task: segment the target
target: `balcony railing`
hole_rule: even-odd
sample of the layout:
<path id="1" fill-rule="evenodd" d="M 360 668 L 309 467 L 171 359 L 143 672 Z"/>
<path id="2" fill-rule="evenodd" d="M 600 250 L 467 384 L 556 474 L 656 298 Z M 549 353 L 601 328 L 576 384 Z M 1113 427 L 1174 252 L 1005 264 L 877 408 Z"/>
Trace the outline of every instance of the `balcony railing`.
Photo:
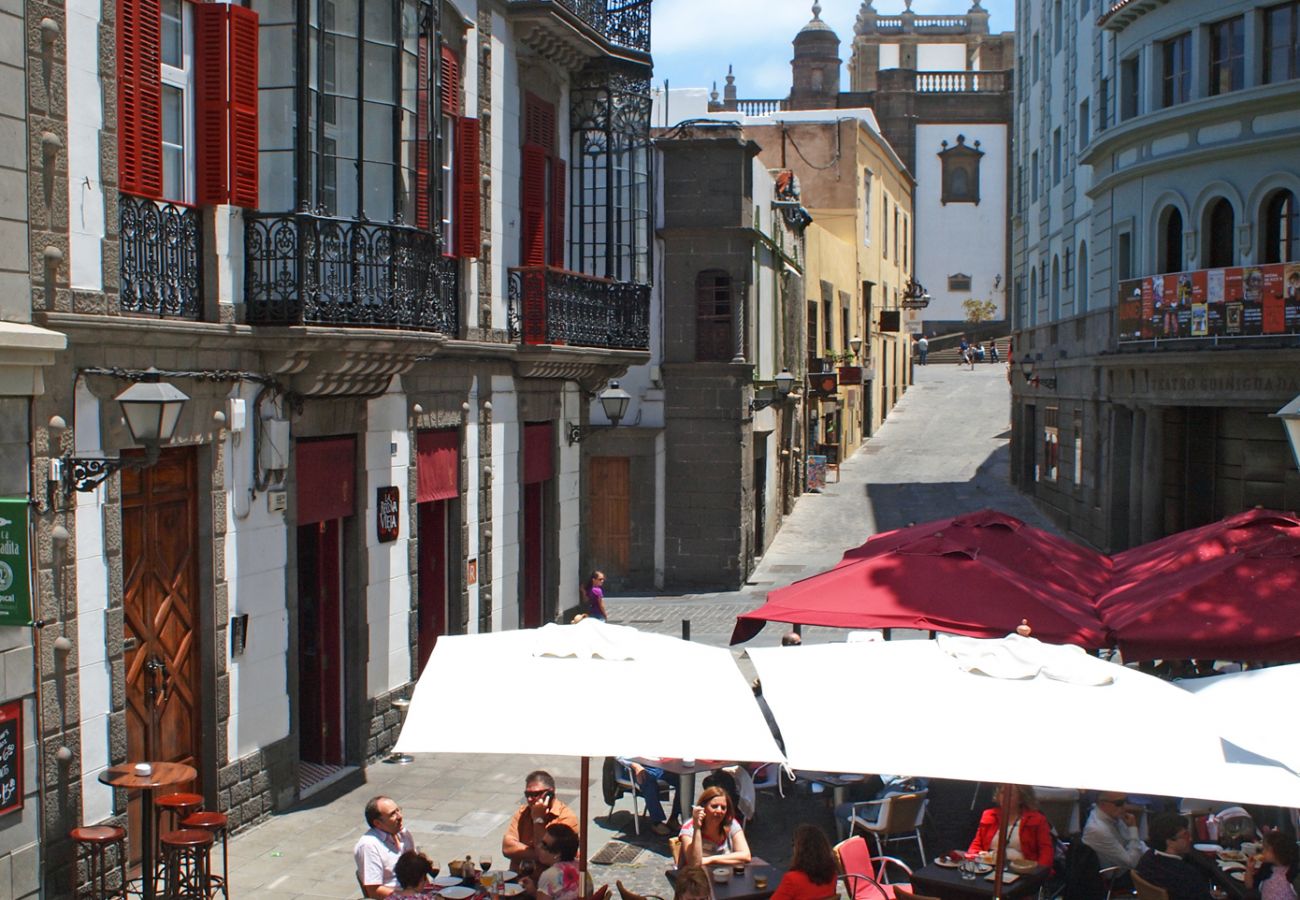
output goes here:
<path id="1" fill-rule="evenodd" d="M 550 267 L 536 266 L 511 269 L 509 275 L 509 328 L 511 341 L 534 345 L 549 344 L 646 351 L 649 347 L 649 285 L 614 281 Z"/>
<path id="2" fill-rule="evenodd" d="M 918 93 L 998 93 L 1008 90 L 1009 83 L 1007 72 L 1003 71 L 919 71 L 915 73 L 915 85 L 914 90 Z"/>
<path id="3" fill-rule="evenodd" d="M 512 5 L 555 6 L 565 9 L 598 33 L 611 45 L 646 53 L 650 51 L 650 20 L 652 0 L 511 0 Z"/>
<path id="4" fill-rule="evenodd" d="M 431 233 L 403 225 L 369 223 L 304 213 L 272 214 L 255 213 L 247 216 L 245 234 L 247 320 L 254 325 L 330 325 L 412 329 L 458 335 L 458 260 L 443 256 L 440 240 Z"/>
<path id="5" fill-rule="evenodd" d="M 119 200 L 120 265 L 119 272 L 121 309 L 123 313 L 172 318 L 199 319 L 203 311 L 202 220 L 199 209 L 167 202 L 121 194 Z"/>

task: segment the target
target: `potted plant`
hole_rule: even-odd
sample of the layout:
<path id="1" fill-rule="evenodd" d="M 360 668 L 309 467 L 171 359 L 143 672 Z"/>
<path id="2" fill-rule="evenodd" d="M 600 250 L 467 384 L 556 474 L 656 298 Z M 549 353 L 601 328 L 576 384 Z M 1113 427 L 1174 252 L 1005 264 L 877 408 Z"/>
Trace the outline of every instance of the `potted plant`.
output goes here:
<path id="1" fill-rule="evenodd" d="M 837 365 L 838 379 L 841 384 L 861 385 L 862 381 L 862 367 L 856 363 L 856 355 L 850 352 L 834 353 L 834 359 Z"/>

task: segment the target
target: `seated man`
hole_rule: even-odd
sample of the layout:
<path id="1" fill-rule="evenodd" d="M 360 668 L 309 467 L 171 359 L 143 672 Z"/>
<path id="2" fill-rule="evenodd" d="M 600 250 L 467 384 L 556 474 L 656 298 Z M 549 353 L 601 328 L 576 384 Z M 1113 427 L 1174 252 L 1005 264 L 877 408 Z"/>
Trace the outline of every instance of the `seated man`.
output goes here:
<path id="1" fill-rule="evenodd" d="M 1126 809 L 1127 795 L 1119 792 L 1102 792 L 1086 822 L 1082 834 L 1082 840 L 1097 853 L 1101 868 L 1117 867 L 1122 875 L 1136 865 L 1148 848 L 1138 837 L 1137 820 L 1134 812 Z"/>
<path id="2" fill-rule="evenodd" d="M 509 859 L 514 870 L 521 871 L 520 865 L 526 862 L 532 867 L 536 876 L 547 866 L 539 861 L 538 847 L 548 825 L 556 822 L 567 825 L 575 831 L 579 829 L 578 819 L 572 810 L 555 796 L 555 782 L 550 774 L 541 769 L 527 774 L 525 782 L 524 803 L 515 813 L 502 841 L 502 854 Z"/>
<path id="3" fill-rule="evenodd" d="M 618 757 L 617 762 L 628 770 L 635 784 L 637 793 L 644 801 L 646 813 L 651 823 L 651 829 L 655 834 L 667 836 L 676 833 L 668 826 L 668 818 L 660 798 L 659 782 L 663 781 L 672 788 L 672 809 L 679 805 L 680 778 L 676 773 L 668 772 L 661 767 L 642 765 L 629 758 Z"/>
<path id="4" fill-rule="evenodd" d="M 1210 900 L 1211 895 L 1208 876 L 1185 859 L 1191 848 L 1190 833 L 1182 817 L 1174 813 L 1163 813 L 1154 817 L 1148 830 L 1151 846 L 1141 858 L 1134 870 L 1141 878 L 1167 891 L 1171 900 Z"/>
<path id="5" fill-rule="evenodd" d="M 384 796 L 377 796 L 366 802 L 365 819 L 370 828 L 358 841 L 354 849 L 358 880 L 366 898 L 385 898 L 399 887 L 395 872 L 396 863 L 403 853 L 415 850 L 413 837 L 404 827 L 400 808 L 392 799 Z"/>

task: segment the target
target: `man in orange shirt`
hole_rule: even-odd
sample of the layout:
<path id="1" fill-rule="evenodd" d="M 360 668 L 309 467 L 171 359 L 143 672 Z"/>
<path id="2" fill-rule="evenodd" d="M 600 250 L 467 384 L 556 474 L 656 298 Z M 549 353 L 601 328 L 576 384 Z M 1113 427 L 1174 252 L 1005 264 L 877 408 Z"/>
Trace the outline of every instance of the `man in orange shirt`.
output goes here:
<path id="1" fill-rule="evenodd" d="M 565 804 L 556 798 L 555 780 L 547 771 L 537 770 L 526 776 L 524 803 L 514 815 L 502 841 L 502 852 L 511 862 L 511 867 L 516 871 L 522 871 L 519 864 L 527 862 L 532 864 L 534 878 L 546 867 L 538 859 L 537 849 L 548 825 L 555 823 L 565 824 L 576 832 L 580 830 L 577 815 Z"/>

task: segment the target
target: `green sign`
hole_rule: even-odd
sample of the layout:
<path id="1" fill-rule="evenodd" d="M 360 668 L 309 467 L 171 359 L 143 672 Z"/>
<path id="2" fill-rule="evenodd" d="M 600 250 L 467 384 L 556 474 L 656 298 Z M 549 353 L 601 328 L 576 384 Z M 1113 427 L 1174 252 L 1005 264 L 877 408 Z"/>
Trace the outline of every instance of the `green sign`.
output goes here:
<path id="1" fill-rule="evenodd" d="M 29 550 L 29 501 L 25 498 L 0 498 L 0 626 L 28 626 L 32 625 L 31 606 Z"/>

